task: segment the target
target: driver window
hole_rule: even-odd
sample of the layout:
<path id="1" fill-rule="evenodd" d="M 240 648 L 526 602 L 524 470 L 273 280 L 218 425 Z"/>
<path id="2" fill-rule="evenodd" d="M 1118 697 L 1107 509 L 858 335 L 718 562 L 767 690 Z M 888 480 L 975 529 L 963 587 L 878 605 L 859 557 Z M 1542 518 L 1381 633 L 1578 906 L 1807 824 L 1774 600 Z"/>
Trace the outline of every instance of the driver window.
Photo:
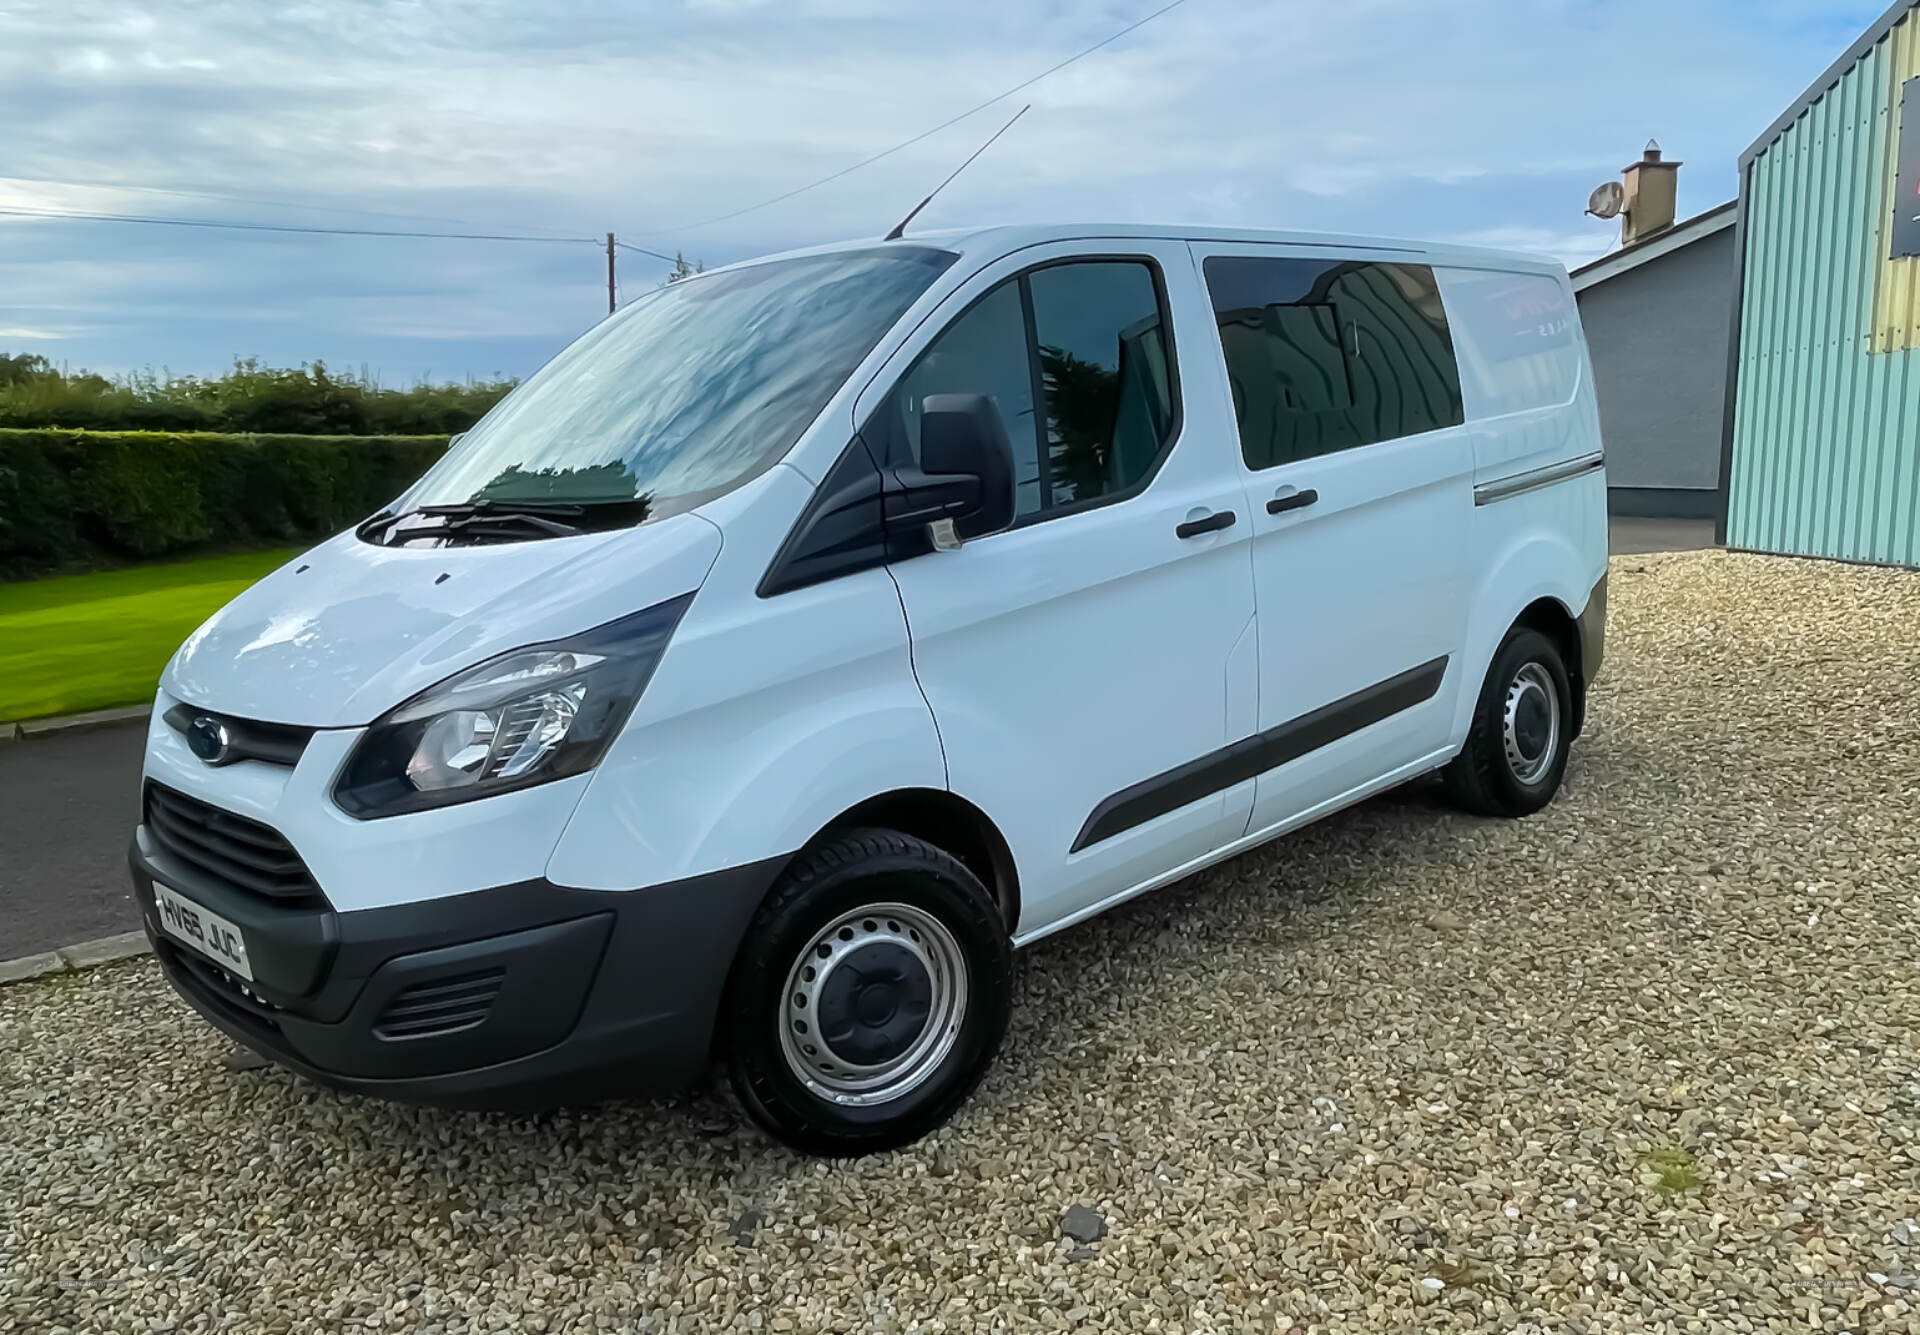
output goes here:
<path id="1" fill-rule="evenodd" d="M 895 393 L 911 455 L 919 459 L 921 405 L 929 395 L 960 392 L 984 394 L 992 400 L 1000 414 L 1013 454 L 1017 517 L 1040 508 L 1033 395 L 1019 279 L 1000 284 L 964 314 L 931 344 Z"/>
<path id="2" fill-rule="evenodd" d="M 931 394 L 974 393 L 988 396 L 999 412 L 1012 450 L 1016 520 L 1127 490 L 1150 476 L 1164 452 L 1176 418 L 1172 356 L 1152 269 L 1140 260 L 1088 260 L 1043 266 L 995 287 L 938 336 L 899 383 L 891 400 L 891 431 L 917 462 L 922 403 Z M 1044 416 L 1036 421 L 1036 392 Z"/>

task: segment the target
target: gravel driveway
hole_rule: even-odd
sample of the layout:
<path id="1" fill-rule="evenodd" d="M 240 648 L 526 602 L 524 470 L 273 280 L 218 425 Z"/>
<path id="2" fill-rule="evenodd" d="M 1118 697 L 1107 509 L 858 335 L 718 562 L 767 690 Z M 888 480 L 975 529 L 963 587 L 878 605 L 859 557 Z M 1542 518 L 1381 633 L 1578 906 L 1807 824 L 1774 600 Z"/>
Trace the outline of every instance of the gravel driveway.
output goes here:
<path id="1" fill-rule="evenodd" d="M 1426 784 L 1375 801 L 1045 942 L 1023 955 L 1014 1029 L 998 1069 L 953 1126 L 908 1151 L 843 1165 L 805 1161 L 760 1139 L 716 1096 L 522 1119 L 413 1110 L 334 1096 L 276 1071 L 227 1072 L 224 1044 L 169 995 L 149 960 L 0 991 L 0 1329 L 292 1331 L 344 1325 L 405 1330 L 867 1330 L 1357 1331 L 1920 1330 L 1920 818 L 1920 575 L 1713 552 L 1616 558 L 1608 665 L 1561 801 L 1533 820 L 1498 824 L 1449 813 Z"/>

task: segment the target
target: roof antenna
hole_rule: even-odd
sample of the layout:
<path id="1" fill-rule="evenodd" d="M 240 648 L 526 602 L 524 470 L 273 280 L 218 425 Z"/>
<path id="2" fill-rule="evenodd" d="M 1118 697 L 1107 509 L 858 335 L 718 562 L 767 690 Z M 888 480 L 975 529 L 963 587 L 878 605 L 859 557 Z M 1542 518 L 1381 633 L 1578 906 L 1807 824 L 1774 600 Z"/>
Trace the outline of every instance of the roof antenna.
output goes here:
<path id="1" fill-rule="evenodd" d="M 1000 137 L 1023 115 L 1031 108 L 1031 104 L 1027 104 L 961 164 L 888 233 L 883 240 L 890 241 L 902 238 L 905 228 L 933 199 L 943 189 Z"/>

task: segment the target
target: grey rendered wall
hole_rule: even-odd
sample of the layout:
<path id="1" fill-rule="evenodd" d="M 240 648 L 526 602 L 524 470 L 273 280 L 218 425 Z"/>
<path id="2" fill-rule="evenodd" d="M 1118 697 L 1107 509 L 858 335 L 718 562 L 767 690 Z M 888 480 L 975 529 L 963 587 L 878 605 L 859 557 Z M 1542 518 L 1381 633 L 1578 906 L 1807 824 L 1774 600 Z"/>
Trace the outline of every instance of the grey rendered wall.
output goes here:
<path id="1" fill-rule="evenodd" d="M 1718 484 L 1734 274 L 1733 229 L 1726 229 L 1580 292 L 1577 299 L 1592 358 L 1610 490 L 1615 493 L 1679 490 L 1700 492 L 1700 514 L 1711 513 L 1711 496 Z M 1658 496 L 1641 498 L 1660 508 Z"/>

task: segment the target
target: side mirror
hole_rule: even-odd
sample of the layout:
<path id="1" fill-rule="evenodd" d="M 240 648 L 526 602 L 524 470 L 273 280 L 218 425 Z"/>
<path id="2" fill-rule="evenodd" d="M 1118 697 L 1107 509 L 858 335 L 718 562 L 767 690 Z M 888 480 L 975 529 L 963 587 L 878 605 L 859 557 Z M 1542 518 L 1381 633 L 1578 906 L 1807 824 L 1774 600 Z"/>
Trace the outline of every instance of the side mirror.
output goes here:
<path id="1" fill-rule="evenodd" d="M 1014 516 L 1013 454 L 1000 416 L 989 397 L 977 394 L 930 394 L 922 404 L 919 467 L 899 466 L 895 471 L 900 490 L 888 492 L 886 525 L 890 536 L 906 545 L 944 548 L 957 545 L 960 539 L 981 536 L 1010 526 Z"/>

